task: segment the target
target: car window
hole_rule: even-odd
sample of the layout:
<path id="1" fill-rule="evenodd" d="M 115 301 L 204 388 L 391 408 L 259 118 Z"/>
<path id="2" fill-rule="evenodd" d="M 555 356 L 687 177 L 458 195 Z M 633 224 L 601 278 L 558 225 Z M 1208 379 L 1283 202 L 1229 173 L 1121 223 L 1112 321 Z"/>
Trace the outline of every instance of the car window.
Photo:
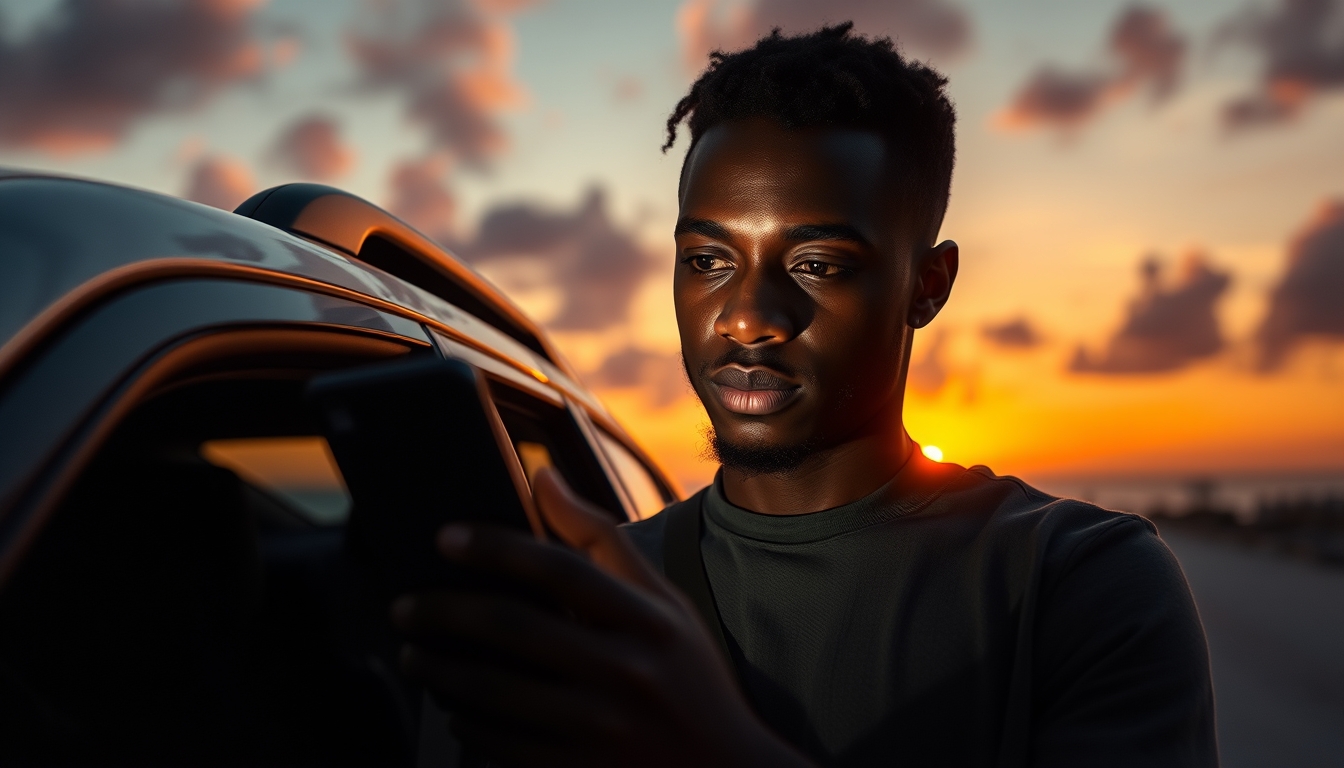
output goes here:
<path id="1" fill-rule="evenodd" d="M 626 516 L 623 504 L 582 432 L 567 409 L 497 380 L 492 380 L 490 389 L 498 411 L 522 464 L 529 475 L 541 466 L 552 465 L 579 495 L 611 513 L 616 519 L 624 520 Z"/>
<path id="2" fill-rule="evenodd" d="M 381 606 L 366 615 L 346 560 L 341 520 L 349 503 L 324 441 L 315 435 L 302 398 L 311 375 L 399 355 L 433 354 L 427 346 L 366 335 L 355 330 L 283 329 L 233 329 L 181 342 L 179 364 L 168 350 L 140 378 L 151 379 L 161 367 L 178 365 L 138 400 L 117 411 L 105 437 L 46 515 L 0 594 L 0 739 L 0 764 L 135 765 L 254 764 L 317 764 L 412 765 L 413 704 L 386 672 L 396 662 L 376 642 L 386 614 Z"/>
<path id="3" fill-rule="evenodd" d="M 644 519 L 658 513 L 669 503 L 659 484 L 641 461 L 618 440 L 600 428 L 596 432 L 607 457 L 625 488 L 638 518 Z"/>
<path id="4" fill-rule="evenodd" d="M 525 441 L 520 441 L 515 446 L 520 462 L 530 483 L 541 468 L 546 467 L 554 467 L 554 461 L 548 448 L 543 444 Z"/>
<path id="5" fill-rule="evenodd" d="M 280 498 L 313 523 L 319 525 L 336 525 L 344 523 L 349 515 L 351 499 L 326 440 L 319 436 L 298 436 L 208 440 L 200 446 L 200 455 L 214 465 L 231 470 L 247 482 Z"/>
<path id="6" fill-rule="evenodd" d="M 422 327 L 411 321 L 352 302 L 289 288 L 236 281 L 186 279 L 157 283 L 135 289 L 91 309 L 78 321 L 49 340 L 12 375 L 6 374 L 4 398 L 0 398 L 0 499 L 10 498 L 40 474 L 41 464 L 59 451 L 63 440 L 74 433 L 82 418 L 96 412 L 104 398 L 117 392 L 117 383 L 164 345 L 207 329 L 252 323 L 314 323 L 363 328 L 428 344 L 430 339 Z"/>

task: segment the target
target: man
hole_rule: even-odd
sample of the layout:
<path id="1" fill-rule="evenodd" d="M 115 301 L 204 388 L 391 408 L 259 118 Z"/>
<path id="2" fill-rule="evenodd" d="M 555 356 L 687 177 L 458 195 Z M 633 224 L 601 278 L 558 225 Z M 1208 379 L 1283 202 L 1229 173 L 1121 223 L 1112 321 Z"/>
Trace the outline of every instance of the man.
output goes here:
<path id="1" fill-rule="evenodd" d="M 902 427 L 903 391 L 914 330 L 929 324 L 947 300 L 958 270 L 958 246 L 936 239 L 948 198 L 953 160 L 953 110 L 936 71 L 903 59 L 888 40 L 865 40 L 844 24 L 800 37 L 769 36 L 740 54 L 718 54 L 669 119 L 669 146 L 687 117 L 692 139 L 682 170 L 674 297 L 687 373 L 710 418 L 721 470 L 707 490 L 651 519 L 617 530 L 549 474 L 537 480 L 538 505 L 567 550 L 491 529 L 445 528 L 440 549 L 453 560 L 530 585 L 546 604 L 474 594 L 432 594 L 403 599 L 393 613 L 410 638 L 405 665 L 458 711 L 456 726 L 467 742 L 511 765 L 658 765 L 1215 766 L 1210 675 L 1201 625 L 1178 565 L 1146 520 L 1044 495 L 1015 479 L 925 460 Z M 660 573 L 686 520 L 699 533 L 690 546 L 709 583 L 698 612 Z"/>

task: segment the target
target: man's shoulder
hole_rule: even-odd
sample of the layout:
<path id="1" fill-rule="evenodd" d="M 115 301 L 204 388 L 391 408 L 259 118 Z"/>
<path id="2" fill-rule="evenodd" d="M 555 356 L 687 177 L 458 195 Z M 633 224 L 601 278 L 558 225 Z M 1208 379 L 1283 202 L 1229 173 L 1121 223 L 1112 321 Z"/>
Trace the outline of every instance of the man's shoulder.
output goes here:
<path id="1" fill-rule="evenodd" d="M 1010 527 L 1046 528 L 1054 532 L 1088 536 L 1103 528 L 1118 526 L 1156 534 L 1156 528 L 1150 521 L 1138 515 L 1104 508 L 1080 499 L 1056 496 L 1039 489 L 1012 475 L 999 475 L 981 464 L 967 469 L 945 487 L 926 509 L 925 514 L 957 513 L 982 518 L 986 524 Z"/>
<path id="2" fill-rule="evenodd" d="M 1136 514 L 1108 509 L 1078 499 L 1054 496 L 1010 475 L 998 475 L 985 466 L 973 466 L 960 473 L 935 499 L 916 515 L 935 525 L 950 525 L 960 530 L 967 547 L 999 551 L 1012 560 L 1023 558 L 1034 560 L 1055 573 L 1067 572 L 1079 558 L 1114 556 L 1129 559 L 1141 554 L 1151 557 L 1169 557 L 1153 523 Z"/>

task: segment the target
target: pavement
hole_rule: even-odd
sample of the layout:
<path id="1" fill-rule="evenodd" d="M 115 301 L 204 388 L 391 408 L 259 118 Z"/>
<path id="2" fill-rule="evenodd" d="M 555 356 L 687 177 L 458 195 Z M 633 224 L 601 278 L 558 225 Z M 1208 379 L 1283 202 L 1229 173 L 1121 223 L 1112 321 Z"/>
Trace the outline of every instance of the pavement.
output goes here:
<path id="1" fill-rule="evenodd" d="M 1223 768 L 1344 768 L 1344 567 L 1296 559 L 1265 548 L 1253 548 L 1191 532 L 1163 528 L 1162 536 L 1181 562 L 1203 619 L 1209 642 L 1216 700 L 1220 750 Z"/>

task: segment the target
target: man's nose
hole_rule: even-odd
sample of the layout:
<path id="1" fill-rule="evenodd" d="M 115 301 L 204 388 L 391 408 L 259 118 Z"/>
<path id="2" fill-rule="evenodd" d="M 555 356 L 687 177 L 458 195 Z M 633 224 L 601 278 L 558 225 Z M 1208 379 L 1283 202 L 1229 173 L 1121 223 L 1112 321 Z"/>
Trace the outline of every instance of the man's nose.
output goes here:
<path id="1" fill-rule="evenodd" d="M 787 275 L 777 277 L 758 270 L 742 270 L 748 274 L 739 273 L 736 288 L 728 298 L 715 322 L 715 331 L 721 336 L 745 345 L 783 342 L 793 338 L 798 333 L 798 323 L 790 303 L 790 294 L 799 290 Z"/>

